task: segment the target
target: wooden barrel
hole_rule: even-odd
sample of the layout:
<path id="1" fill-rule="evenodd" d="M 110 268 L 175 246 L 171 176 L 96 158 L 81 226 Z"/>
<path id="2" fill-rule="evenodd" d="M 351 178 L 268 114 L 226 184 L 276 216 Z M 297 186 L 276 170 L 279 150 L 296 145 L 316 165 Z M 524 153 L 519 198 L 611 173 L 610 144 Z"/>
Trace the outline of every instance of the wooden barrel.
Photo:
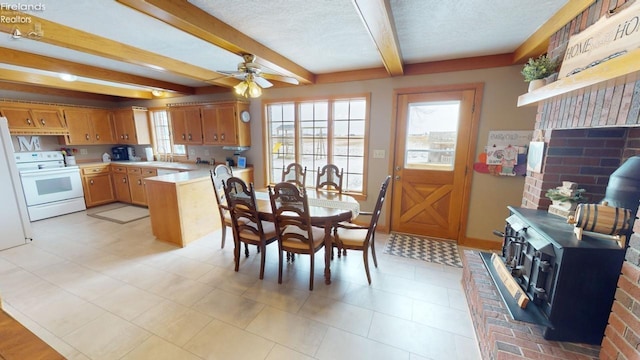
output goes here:
<path id="1" fill-rule="evenodd" d="M 601 234 L 616 235 L 626 232 L 629 228 L 632 217 L 631 210 L 617 207 L 613 207 L 600 204 L 579 204 L 576 209 L 575 222 L 575 226 L 581 228 L 586 231 L 596 232 Z"/>

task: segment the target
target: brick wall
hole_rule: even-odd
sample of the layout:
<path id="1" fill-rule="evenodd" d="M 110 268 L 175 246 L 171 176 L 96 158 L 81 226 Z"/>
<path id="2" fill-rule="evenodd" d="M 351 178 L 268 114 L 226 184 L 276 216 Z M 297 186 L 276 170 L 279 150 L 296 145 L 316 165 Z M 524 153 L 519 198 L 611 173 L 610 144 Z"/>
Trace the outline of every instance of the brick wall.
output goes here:
<path id="1" fill-rule="evenodd" d="M 549 202 L 543 195 L 547 189 L 558 186 L 562 180 L 575 181 L 588 190 L 588 195 L 594 203 L 602 199 L 610 174 L 629 157 L 640 154 L 640 84 L 633 76 L 625 81 L 613 81 L 581 90 L 572 95 L 546 101 L 538 106 L 535 129 L 543 132 L 547 146 L 544 166 L 541 173 L 532 173 L 527 176 L 523 197 L 523 206 L 531 208 L 548 208 Z M 603 359 L 640 359 L 640 221 L 636 221 L 618 284 L 618 289 L 599 356 Z M 633 0 L 599 0 L 551 37 L 548 52 L 553 57 L 562 57 L 565 52 L 570 36 L 587 28 L 611 10 Z"/>

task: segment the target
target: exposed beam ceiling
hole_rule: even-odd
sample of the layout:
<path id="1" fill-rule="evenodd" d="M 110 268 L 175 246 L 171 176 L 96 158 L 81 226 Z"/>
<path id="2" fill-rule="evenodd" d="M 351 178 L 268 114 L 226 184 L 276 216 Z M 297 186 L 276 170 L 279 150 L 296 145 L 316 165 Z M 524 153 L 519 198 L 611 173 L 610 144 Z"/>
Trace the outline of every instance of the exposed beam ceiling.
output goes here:
<path id="1" fill-rule="evenodd" d="M 555 14 L 532 35 L 515 50 L 513 59 L 513 63 L 523 63 L 532 57 L 536 57 L 546 52 L 548 47 L 551 36 L 570 22 L 596 1 L 594 0 L 571 0 Z"/>
<path id="2" fill-rule="evenodd" d="M 245 35 L 237 30 L 184 0 L 116 0 L 121 3 L 146 14 L 222 48 L 239 55 L 248 53 L 256 55 L 256 62 L 262 65 L 280 73 L 285 76 L 296 77 L 301 84 L 313 83 L 315 79 L 312 73 Z"/>
<path id="3" fill-rule="evenodd" d="M 388 2 L 384 0 L 353 0 L 356 9 L 380 53 L 384 65 L 390 75 L 395 76 L 403 75 L 403 62 L 401 57 L 390 8 Z"/>

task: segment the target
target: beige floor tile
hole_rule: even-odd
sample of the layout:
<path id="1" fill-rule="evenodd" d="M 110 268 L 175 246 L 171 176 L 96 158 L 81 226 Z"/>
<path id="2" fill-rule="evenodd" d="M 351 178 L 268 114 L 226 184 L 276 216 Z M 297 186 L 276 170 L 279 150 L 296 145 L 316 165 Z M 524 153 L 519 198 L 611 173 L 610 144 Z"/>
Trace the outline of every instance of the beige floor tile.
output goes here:
<path id="1" fill-rule="evenodd" d="M 31 244 L 24 244 L 26 245 L 19 246 L 1 251 L 0 256 L 1 257 L 20 267 L 31 271 L 65 261 L 65 259 L 61 257 L 41 249 Z"/>
<path id="2" fill-rule="evenodd" d="M 374 288 L 419 300 L 425 301 L 446 306 L 448 306 L 449 302 L 447 288 L 424 283 L 418 281 L 401 278 L 389 275 L 384 275 L 379 277 L 377 281 L 372 284 Z"/>
<path id="3" fill-rule="evenodd" d="M 441 271 L 429 269 L 416 269 L 416 281 L 423 282 L 429 284 L 447 288 L 456 289 L 460 289 L 461 287 L 460 282 L 462 278 L 462 273 L 455 272 Z M 443 268 L 454 268 L 447 266 Z"/>
<path id="4" fill-rule="evenodd" d="M 482 360 L 482 356 L 481 356 L 475 336 L 473 338 L 469 338 L 461 336 L 455 335 L 455 342 L 457 359 L 462 360 Z"/>
<path id="5" fill-rule="evenodd" d="M 123 283 L 103 275 L 85 267 L 69 261 L 53 264 L 34 271 L 43 278 L 82 298 L 90 301 L 107 294 L 124 284 Z"/>
<path id="6" fill-rule="evenodd" d="M 167 272 L 150 266 L 145 264 L 133 261 L 124 261 L 120 260 L 120 262 L 104 270 L 104 273 L 109 276 L 142 289 L 147 290 L 156 285 L 157 280 L 167 276 Z"/>
<path id="7" fill-rule="evenodd" d="M 184 277 L 172 274 L 167 274 L 160 279 L 156 279 L 156 283 L 147 290 L 155 294 L 186 306 L 191 306 L 207 294 L 213 290 L 213 287 Z"/>
<path id="8" fill-rule="evenodd" d="M 265 360 L 311 360 L 315 358 L 313 358 L 285 347 L 279 344 L 276 344 L 269 354 Z"/>
<path id="9" fill-rule="evenodd" d="M 363 359 L 372 360 L 394 360 L 409 359 L 409 352 L 375 341 L 347 332 L 338 329 L 330 328 L 322 342 L 322 343 L 315 356 L 315 358 L 322 360 L 338 360 L 342 359 L 347 360 Z"/>
<path id="10" fill-rule="evenodd" d="M 153 307 L 136 318 L 132 320 L 133 323 L 172 343 L 182 347 L 185 344 L 206 326 L 212 319 L 211 317 L 181 305 L 166 300 Z"/>
<path id="11" fill-rule="evenodd" d="M 410 321 L 376 313 L 374 316 L 370 332 L 368 338 L 392 346 L 432 359 L 441 360 L 447 360 L 456 359 L 457 355 L 455 340 L 455 334 Z"/>
<path id="12" fill-rule="evenodd" d="M 233 325 L 239 328 L 244 329 L 257 315 L 265 306 L 265 305 L 249 299 L 217 289 L 215 289 L 192 306 L 193 309 L 225 322 Z"/>
<path id="13" fill-rule="evenodd" d="M 247 274 L 244 272 L 235 272 L 233 265 L 230 265 L 225 268 L 219 266 L 215 266 L 209 271 L 201 276 L 197 281 L 225 291 L 231 293 L 239 295 L 243 294 L 248 289 L 260 281 L 258 277 L 254 274 Z"/>
<path id="14" fill-rule="evenodd" d="M 430 303 L 415 300 L 413 304 L 413 315 L 412 320 L 418 323 L 454 333 L 465 337 L 474 338 L 474 331 L 472 322 L 468 312 Z"/>
<path id="15" fill-rule="evenodd" d="M 300 315 L 305 317 L 357 335 L 364 336 L 368 334 L 369 329 L 373 315 L 373 311 L 352 305 L 316 294 L 312 294 L 305 303 L 298 313 Z"/>
<path id="16" fill-rule="evenodd" d="M 353 305 L 372 310 L 389 315 L 405 319 L 411 319 L 412 313 L 413 299 L 408 297 L 376 289 L 369 286 L 355 285 L 350 288 L 342 299 L 342 301 Z"/>
<path id="17" fill-rule="evenodd" d="M 249 299 L 289 312 L 296 313 L 302 306 L 308 297 L 309 295 L 309 291 L 295 289 L 283 284 L 279 284 L 267 281 L 256 282 L 255 285 L 245 291 L 243 296 Z"/>
<path id="18" fill-rule="evenodd" d="M 469 309 L 465 294 L 461 289 L 456 290 L 452 289 L 446 289 L 449 297 L 449 307 L 466 312 L 468 313 Z"/>
<path id="19" fill-rule="evenodd" d="M 144 263 L 153 267 L 187 278 L 194 280 L 199 278 L 204 274 L 213 269 L 213 265 L 208 264 L 170 253 L 166 252 L 147 256 L 141 261 Z"/>
<path id="20" fill-rule="evenodd" d="M 318 322 L 271 307 L 267 307 L 247 326 L 247 331 L 264 337 L 294 350 L 313 357 L 326 333 L 328 326 Z"/>
<path id="21" fill-rule="evenodd" d="M 122 360 L 199 360 L 201 358 L 157 336 L 152 336 L 120 359 Z"/>
<path id="22" fill-rule="evenodd" d="M 131 320 L 156 305 L 165 300 L 156 295 L 127 284 L 123 285 L 104 295 L 94 300 L 93 303 L 127 320 Z"/>
<path id="23" fill-rule="evenodd" d="M 144 342 L 151 335 L 147 331 L 110 313 L 104 313 L 103 315 L 90 322 L 65 336 L 64 340 L 74 347 L 94 360 L 104 359 L 106 360 L 119 359 L 130 351 Z"/>
<path id="24" fill-rule="evenodd" d="M 212 320 L 203 330 L 184 346 L 184 348 L 204 359 L 227 359 L 244 360 L 265 359 L 273 347 L 274 343 L 262 337 L 217 320 Z"/>

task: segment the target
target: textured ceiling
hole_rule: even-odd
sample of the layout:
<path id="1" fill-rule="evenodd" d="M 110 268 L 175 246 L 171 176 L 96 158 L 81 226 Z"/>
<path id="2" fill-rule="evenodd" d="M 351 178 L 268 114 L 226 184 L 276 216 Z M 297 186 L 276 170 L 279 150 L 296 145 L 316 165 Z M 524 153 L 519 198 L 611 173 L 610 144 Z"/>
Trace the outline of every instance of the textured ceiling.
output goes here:
<path id="1" fill-rule="evenodd" d="M 384 67 L 381 56 L 356 7 L 352 0 L 189 0 L 190 3 L 313 74 L 321 74 Z M 387 4 L 395 30 L 402 63 L 409 64 L 512 52 L 530 36 L 555 13 L 566 4 L 568 0 L 458 0 L 454 1 L 428 0 L 388 0 Z M 212 71 L 234 71 L 242 58 L 238 55 L 221 48 L 113 0 L 78 1 L 74 0 L 20 0 L 21 4 L 45 4 L 46 9 L 32 14 L 44 19 L 174 59 Z M 153 68 L 153 64 L 138 64 L 85 53 L 68 48 L 26 38 L 16 40 L 8 36 L 0 36 L 0 46 L 35 54 L 43 55 L 191 87 L 210 86 L 208 82 Z M 17 68 L 4 65 L 0 56 L 0 69 Z M 275 73 L 271 68 L 264 71 Z M 44 38 L 48 31 L 44 28 Z"/>

